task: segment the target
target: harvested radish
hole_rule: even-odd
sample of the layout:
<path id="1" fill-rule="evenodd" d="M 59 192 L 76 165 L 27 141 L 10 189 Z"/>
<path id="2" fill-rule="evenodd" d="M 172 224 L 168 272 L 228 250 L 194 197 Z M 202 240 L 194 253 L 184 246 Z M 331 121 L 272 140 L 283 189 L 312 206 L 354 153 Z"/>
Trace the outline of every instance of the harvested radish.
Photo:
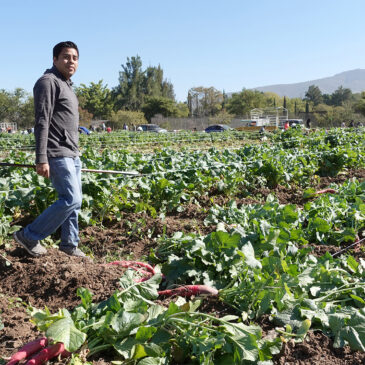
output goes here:
<path id="1" fill-rule="evenodd" d="M 72 354 L 72 353 L 66 350 L 65 350 L 60 354 L 61 356 L 61 358 L 66 358 L 71 356 Z"/>
<path id="2" fill-rule="evenodd" d="M 11 357 L 9 361 L 6 365 L 14 365 L 23 360 L 27 358 L 31 355 L 37 352 L 47 346 L 48 342 L 48 340 L 45 336 L 41 338 L 30 342 L 24 346 L 16 353 Z"/>
<path id="3" fill-rule="evenodd" d="M 119 265 L 123 267 L 129 268 L 130 267 L 135 268 L 135 266 L 139 266 L 144 268 L 146 269 L 153 274 L 155 274 L 155 272 L 154 268 L 150 265 L 146 263 L 137 261 L 116 261 L 106 264 L 106 266 L 113 265 Z"/>
<path id="4" fill-rule="evenodd" d="M 25 365 L 40 365 L 44 362 L 49 360 L 57 356 L 62 353 L 65 349 L 63 343 L 57 343 L 53 345 L 43 349 L 31 359 L 27 361 Z"/>
<path id="5" fill-rule="evenodd" d="M 158 291 L 159 295 L 164 296 L 171 296 L 176 295 L 185 297 L 189 297 L 193 295 L 202 295 L 217 296 L 218 294 L 218 290 L 212 287 L 210 287 L 206 285 L 185 285 L 187 286 L 183 286 L 176 288 L 168 290 Z"/>
<path id="6" fill-rule="evenodd" d="M 142 273 L 141 271 L 137 269 L 136 271 L 140 274 L 144 274 L 142 275 L 144 276 L 138 279 L 135 279 L 135 282 L 139 283 L 142 282 L 149 280 L 153 275 L 152 273 L 144 271 Z"/>
<path id="7" fill-rule="evenodd" d="M 319 195 L 320 194 L 330 193 L 331 194 L 336 194 L 337 192 L 336 190 L 329 188 L 326 189 L 317 191 L 316 192 L 315 194 Z"/>

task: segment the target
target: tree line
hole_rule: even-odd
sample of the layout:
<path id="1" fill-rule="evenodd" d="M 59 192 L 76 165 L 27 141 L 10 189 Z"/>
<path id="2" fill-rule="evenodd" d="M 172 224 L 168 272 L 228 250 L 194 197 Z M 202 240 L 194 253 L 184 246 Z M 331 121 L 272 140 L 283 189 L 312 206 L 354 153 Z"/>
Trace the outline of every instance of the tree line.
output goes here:
<path id="1" fill-rule="evenodd" d="M 318 124 L 323 126 L 338 125 L 342 122 L 360 118 L 365 115 L 365 93 L 355 93 L 341 86 L 331 94 L 323 94 L 318 86 L 312 85 L 308 88 L 304 98 L 297 98 L 281 97 L 275 93 L 246 89 L 229 95 L 213 87 L 192 87 L 188 92 L 186 102 L 180 102 L 176 101 L 173 84 L 164 78 L 164 73 L 160 65 L 143 68 L 141 59 L 138 55 L 127 59 L 126 64 L 122 64 L 117 86 L 110 88 L 101 80 L 96 83 L 92 82 L 88 85 L 82 84 L 74 89 L 79 100 L 80 123 L 88 125 L 94 120 L 108 120 L 115 124 L 116 129 L 124 124 L 141 124 L 151 120 L 152 116 L 159 115 L 166 117 L 208 117 L 216 123 L 227 123 L 235 117 L 249 118 L 250 111 L 255 108 L 277 107 L 281 106 L 287 109 L 290 116 L 294 117 L 303 113 L 314 115 Z M 0 91 L 0 122 L 16 122 L 19 128 L 28 128 L 34 124 L 34 114 L 33 97 L 18 87 L 13 93 L 2 89 Z"/>

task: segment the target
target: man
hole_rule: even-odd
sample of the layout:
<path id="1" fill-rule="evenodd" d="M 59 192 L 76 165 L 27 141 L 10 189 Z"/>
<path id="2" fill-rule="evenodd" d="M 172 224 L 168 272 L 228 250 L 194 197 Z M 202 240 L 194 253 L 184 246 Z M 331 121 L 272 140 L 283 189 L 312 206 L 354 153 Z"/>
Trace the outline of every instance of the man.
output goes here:
<path id="1" fill-rule="evenodd" d="M 60 250 L 71 256 L 85 257 L 84 253 L 77 247 L 79 240 L 78 215 L 81 208 L 82 197 L 81 184 L 81 163 L 79 158 L 78 141 L 78 128 L 79 124 L 78 101 L 72 87 L 71 78 L 77 70 L 79 57 L 79 52 L 75 43 L 69 41 L 58 43 L 53 49 L 53 67 L 47 70 L 44 74 L 36 83 L 33 90 L 35 107 L 35 126 L 34 131 L 36 143 L 36 173 L 44 177 L 51 179 L 52 183 L 58 194 L 58 200 L 48 208 L 30 224 L 23 229 L 14 233 L 15 240 L 33 256 L 38 256 L 46 254 L 46 249 L 38 242 L 47 237 L 61 227 L 61 237 Z"/>

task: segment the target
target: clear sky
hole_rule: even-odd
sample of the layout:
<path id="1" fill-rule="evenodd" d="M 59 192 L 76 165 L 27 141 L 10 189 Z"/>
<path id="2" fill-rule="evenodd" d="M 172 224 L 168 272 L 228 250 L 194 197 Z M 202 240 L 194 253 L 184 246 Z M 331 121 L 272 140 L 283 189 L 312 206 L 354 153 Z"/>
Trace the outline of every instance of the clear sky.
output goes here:
<path id="1" fill-rule="evenodd" d="M 173 84 L 177 100 L 185 101 L 189 88 L 198 86 L 211 87 L 228 92 L 272 84 L 301 82 L 329 76 L 356 68 L 365 68 L 365 0 L 224 0 L 75 0 L 71 1 L 17 0 L 0 0 L 0 37 L 2 48 L 0 52 L 0 89 L 13 91 L 17 86 L 31 92 L 35 81 L 52 63 L 52 48 L 59 41 L 72 40 L 78 45 L 80 52 L 79 68 L 73 78 L 75 84 L 103 81 L 110 89 L 118 84 L 119 72 L 129 57 L 140 55 L 144 67 L 161 65 L 165 77 Z"/>

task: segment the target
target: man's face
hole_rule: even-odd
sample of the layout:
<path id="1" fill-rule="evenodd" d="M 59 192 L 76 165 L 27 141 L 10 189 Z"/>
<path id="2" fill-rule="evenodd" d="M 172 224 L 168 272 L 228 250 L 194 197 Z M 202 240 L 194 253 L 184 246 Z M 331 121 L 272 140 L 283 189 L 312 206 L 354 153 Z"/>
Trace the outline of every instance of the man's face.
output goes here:
<path id="1" fill-rule="evenodd" d="M 55 65 L 58 70 L 66 79 L 70 79 L 72 75 L 76 72 L 78 65 L 78 53 L 76 49 L 72 48 L 63 48 L 61 52 L 58 57 L 59 58 L 54 57 L 53 60 L 54 65 Z"/>

